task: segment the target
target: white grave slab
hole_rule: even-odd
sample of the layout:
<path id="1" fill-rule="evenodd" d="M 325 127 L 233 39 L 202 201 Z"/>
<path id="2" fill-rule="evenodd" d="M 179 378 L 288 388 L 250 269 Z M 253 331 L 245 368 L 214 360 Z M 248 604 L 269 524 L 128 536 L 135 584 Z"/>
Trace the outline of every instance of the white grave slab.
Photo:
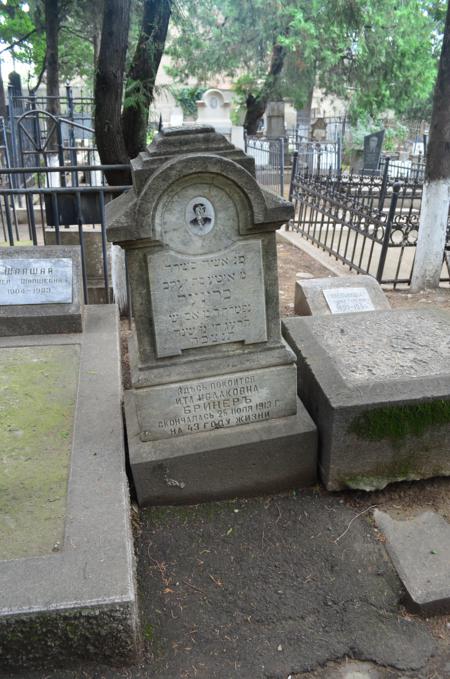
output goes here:
<path id="1" fill-rule="evenodd" d="M 323 290 L 323 294 L 330 309 L 331 313 L 335 314 L 342 313 L 352 313 L 368 311 L 374 311 L 375 307 L 366 288 L 357 287 L 345 287 L 343 288 L 338 288 Z"/>
<path id="2" fill-rule="evenodd" d="M 9 259 L 0 259 L 0 306 L 51 304 L 55 303 L 72 304 L 72 278 L 73 274 L 71 258 L 38 259 L 34 258 L 21 258 Z"/>

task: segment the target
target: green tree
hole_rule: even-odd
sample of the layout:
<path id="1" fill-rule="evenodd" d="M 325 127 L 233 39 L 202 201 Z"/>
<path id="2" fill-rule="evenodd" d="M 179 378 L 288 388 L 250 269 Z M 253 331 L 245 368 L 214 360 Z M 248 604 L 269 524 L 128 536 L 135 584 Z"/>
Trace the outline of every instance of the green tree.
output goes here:
<path id="1" fill-rule="evenodd" d="M 236 91 L 246 106 L 245 128 L 253 134 L 269 100 L 284 97 L 292 99 L 298 109 L 310 105 L 313 87 L 317 82 L 325 91 L 351 100 L 353 112 L 373 115 L 388 108 L 403 113 L 413 101 L 427 100 L 433 85 L 442 28 L 442 0 L 180 0 L 181 9 L 168 51 L 172 58 L 171 74 L 179 83 L 185 83 L 189 76 L 195 78 L 199 84 L 206 85 L 212 77 L 222 76 L 234 78 Z"/>

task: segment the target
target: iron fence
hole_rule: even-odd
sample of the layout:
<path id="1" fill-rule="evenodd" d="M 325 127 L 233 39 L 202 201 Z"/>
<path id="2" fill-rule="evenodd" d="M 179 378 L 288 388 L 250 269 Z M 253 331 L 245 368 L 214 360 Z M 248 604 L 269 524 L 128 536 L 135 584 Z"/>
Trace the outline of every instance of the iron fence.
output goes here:
<path id="1" fill-rule="evenodd" d="M 284 138 L 274 139 L 275 140 L 259 137 L 255 137 L 245 136 L 245 152 L 255 159 L 256 178 L 260 184 L 284 196 L 285 182 L 285 142 Z"/>
<path id="2" fill-rule="evenodd" d="M 112 301 L 113 296 L 111 272 L 111 247 L 106 238 L 105 205 L 114 198 L 131 187 L 127 186 L 110 186 L 106 184 L 104 173 L 109 170 L 129 170 L 129 165 L 67 165 L 54 167 L 31 166 L 19 168 L 0 168 L 0 247 L 27 245 L 79 245 L 81 250 L 83 291 L 85 303 L 107 303 Z"/>
<path id="3" fill-rule="evenodd" d="M 390 180 L 386 168 L 382 176 L 334 173 L 330 172 L 326 175 L 298 172 L 294 178 L 291 193 L 295 208 L 295 216 L 288 228 L 292 229 L 355 271 L 373 276 L 381 283 L 394 286 L 410 285 L 418 236 L 422 190 L 422 183 L 410 177 L 401 182 Z M 443 262 L 441 282 L 450 283 L 450 272 Z M 446 251 L 450 251 L 450 221 L 447 232 Z"/>

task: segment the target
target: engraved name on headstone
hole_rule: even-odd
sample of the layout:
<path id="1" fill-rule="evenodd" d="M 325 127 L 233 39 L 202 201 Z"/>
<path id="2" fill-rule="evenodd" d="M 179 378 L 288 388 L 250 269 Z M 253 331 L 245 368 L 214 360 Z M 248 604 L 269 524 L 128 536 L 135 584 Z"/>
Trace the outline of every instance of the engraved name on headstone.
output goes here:
<path id="1" fill-rule="evenodd" d="M 375 307 L 366 288 L 348 287 L 345 288 L 338 288 L 323 290 L 323 294 L 331 311 L 333 314 L 344 313 L 351 313 L 369 311 L 373 311 Z"/>
<path id="2" fill-rule="evenodd" d="M 152 395 L 158 407 L 147 407 L 142 418 L 143 430 L 140 439 L 144 441 L 181 436 L 193 433 L 205 432 L 227 427 L 242 425 L 295 414 L 296 406 L 287 395 L 287 386 L 295 383 L 295 376 L 291 366 L 285 366 L 279 369 L 253 371 L 155 387 Z M 140 393 L 137 391 L 136 399 L 139 405 Z"/>
<path id="3" fill-rule="evenodd" d="M 63 304 L 72 304 L 72 258 L 44 259 L 30 258 L 0 259 L 0 306 L 18 305 Z"/>
<path id="4" fill-rule="evenodd" d="M 148 254 L 148 266 L 157 355 L 161 357 L 179 354 L 183 349 L 239 341 L 250 343 L 261 342 L 267 340 L 264 286 L 262 266 L 261 244 L 258 240 L 235 244 L 220 252 L 201 257 L 191 257 L 171 252 L 157 252 Z"/>

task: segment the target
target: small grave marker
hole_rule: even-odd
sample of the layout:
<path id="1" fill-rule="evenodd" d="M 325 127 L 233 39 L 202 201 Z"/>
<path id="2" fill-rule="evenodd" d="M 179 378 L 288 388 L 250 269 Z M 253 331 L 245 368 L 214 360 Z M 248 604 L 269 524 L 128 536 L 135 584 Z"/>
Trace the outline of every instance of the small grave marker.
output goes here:
<path id="1" fill-rule="evenodd" d="M 20 247 L 5 247 L 0 253 L 0 336 L 71 333 L 82 331 L 81 270 L 81 260 L 79 248 L 67 246 L 41 247 Z"/>
<path id="2" fill-rule="evenodd" d="M 375 307 L 366 288 L 339 288 L 323 290 L 323 293 L 330 309 L 333 314 L 342 313 L 350 313 L 375 310 Z"/>
<path id="3" fill-rule="evenodd" d="M 385 133 L 384 129 L 364 137 L 364 170 L 368 170 L 373 172 L 378 170 L 381 152 Z"/>

